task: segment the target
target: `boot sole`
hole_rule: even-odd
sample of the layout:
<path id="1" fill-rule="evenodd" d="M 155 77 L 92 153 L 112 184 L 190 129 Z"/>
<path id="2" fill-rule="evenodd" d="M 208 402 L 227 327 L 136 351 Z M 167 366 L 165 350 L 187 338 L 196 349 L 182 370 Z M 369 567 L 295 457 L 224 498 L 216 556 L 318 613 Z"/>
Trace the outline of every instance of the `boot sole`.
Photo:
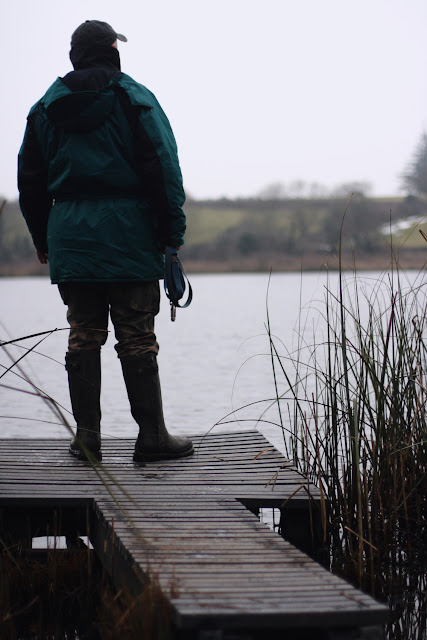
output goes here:
<path id="1" fill-rule="evenodd" d="M 147 453 L 142 454 L 135 451 L 133 457 L 133 461 L 140 463 L 151 462 L 165 460 L 170 460 L 177 459 L 190 456 L 195 452 L 193 446 L 190 448 L 178 453 L 169 452 Z"/>
<path id="2" fill-rule="evenodd" d="M 79 460 L 84 461 L 89 461 L 88 458 L 84 452 L 80 450 L 73 449 L 69 446 L 69 452 L 71 455 Z M 102 453 L 101 451 L 95 452 L 91 452 L 90 450 L 90 454 L 95 460 L 100 461 L 102 460 Z"/>

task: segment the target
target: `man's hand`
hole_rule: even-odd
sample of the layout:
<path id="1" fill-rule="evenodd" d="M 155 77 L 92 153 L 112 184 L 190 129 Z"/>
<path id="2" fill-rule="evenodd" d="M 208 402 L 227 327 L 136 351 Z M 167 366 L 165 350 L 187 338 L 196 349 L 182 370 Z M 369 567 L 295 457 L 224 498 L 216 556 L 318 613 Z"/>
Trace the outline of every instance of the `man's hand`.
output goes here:
<path id="1" fill-rule="evenodd" d="M 48 254 L 37 251 L 37 257 L 40 263 L 43 264 L 47 264 L 48 262 Z"/>

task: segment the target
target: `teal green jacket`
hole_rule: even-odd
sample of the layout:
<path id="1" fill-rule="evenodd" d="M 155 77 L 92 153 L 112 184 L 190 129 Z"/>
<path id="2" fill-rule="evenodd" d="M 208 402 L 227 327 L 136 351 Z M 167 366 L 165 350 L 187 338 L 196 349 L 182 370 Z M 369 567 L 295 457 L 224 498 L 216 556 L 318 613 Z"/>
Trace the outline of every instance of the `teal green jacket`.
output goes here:
<path id="1" fill-rule="evenodd" d="M 152 281 L 163 277 L 164 267 L 163 249 L 165 245 L 180 246 L 184 243 L 185 215 L 182 208 L 185 199 L 175 140 L 167 118 L 153 94 L 126 74 L 119 73 L 101 90 L 72 91 L 59 77 L 30 111 L 25 135 L 18 157 L 18 181 L 21 208 L 37 250 L 43 253 L 48 252 L 52 283 L 77 282 L 121 282 Z"/>

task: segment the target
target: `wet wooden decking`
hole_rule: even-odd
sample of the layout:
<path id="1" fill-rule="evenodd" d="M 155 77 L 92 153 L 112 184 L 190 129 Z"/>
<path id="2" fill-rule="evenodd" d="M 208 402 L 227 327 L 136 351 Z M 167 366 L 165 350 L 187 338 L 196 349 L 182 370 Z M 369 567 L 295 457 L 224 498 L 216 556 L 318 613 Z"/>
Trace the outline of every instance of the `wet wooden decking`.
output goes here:
<path id="1" fill-rule="evenodd" d="M 69 533 L 74 527 L 81 534 L 88 534 L 97 553 L 116 581 L 125 583 L 135 592 L 148 575 L 154 575 L 171 603 L 174 625 L 195 638 L 205 629 L 344 629 L 381 624 L 387 616 L 387 608 L 330 573 L 311 558 L 262 524 L 255 514 L 261 507 L 284 507 L 284 528 L 295 543 L 304 538 L 310 525 L 319 526 L 318 493 L 260 433 L 253 431 L 193 437 L 197 454 L 183 460 L 156 462 L 140 468 L 132 463 L 133 440 L 111 439 L 103 442 L 103 463 L 97 470 L 67 454 L 68 440 L 0 439 L 0 528 L 5 534 L 34 536 L 42 532 L 47 519 L 51 533 Z"/>

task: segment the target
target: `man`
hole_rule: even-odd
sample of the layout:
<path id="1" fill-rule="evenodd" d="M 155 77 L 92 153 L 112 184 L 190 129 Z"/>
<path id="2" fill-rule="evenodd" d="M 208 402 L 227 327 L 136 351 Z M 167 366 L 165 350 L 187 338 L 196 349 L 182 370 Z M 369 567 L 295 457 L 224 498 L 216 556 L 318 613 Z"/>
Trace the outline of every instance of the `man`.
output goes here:
<path id="1" fill-rule="evenodd" d="M 66 363 L 73 414 L 77 424 L 77 433 L 70 445 L 70 453 L 81 459 L 91 455 L 101 460 L 100 411 L 101 368 L 100 349 L 107 339 L 108 315 L 112 319 L 117 340 L 115 347 L 121 362 L 132 414 L 140 428 L 133 457 L 136 462 L 183 457 L 194 453 L 190 439 L 170 436 L 164 424 L 157 360 L 158 346 L 154 332 L 154 318 L 159 310 L 159 279 L 163 277 L 163 248 L 167 245 L 179 248 L 183 243 L 185 229 L 184 194 L 175 140 L 168 121 L 154 95 L 121 71 L 117 40 L 127 42 L 126 38 L 104 22 L 90 19 L 78 27 L 72 35 L 70 57 L 74 71 L 56 80 L 29 113 L 25 135 L 18 157 L 18 183 L 21 209 L 32 236 L 39 261 L 45 265 L 49 260 L 51 282 L 57 285 L 66 306 L 70 330 Z"/>

